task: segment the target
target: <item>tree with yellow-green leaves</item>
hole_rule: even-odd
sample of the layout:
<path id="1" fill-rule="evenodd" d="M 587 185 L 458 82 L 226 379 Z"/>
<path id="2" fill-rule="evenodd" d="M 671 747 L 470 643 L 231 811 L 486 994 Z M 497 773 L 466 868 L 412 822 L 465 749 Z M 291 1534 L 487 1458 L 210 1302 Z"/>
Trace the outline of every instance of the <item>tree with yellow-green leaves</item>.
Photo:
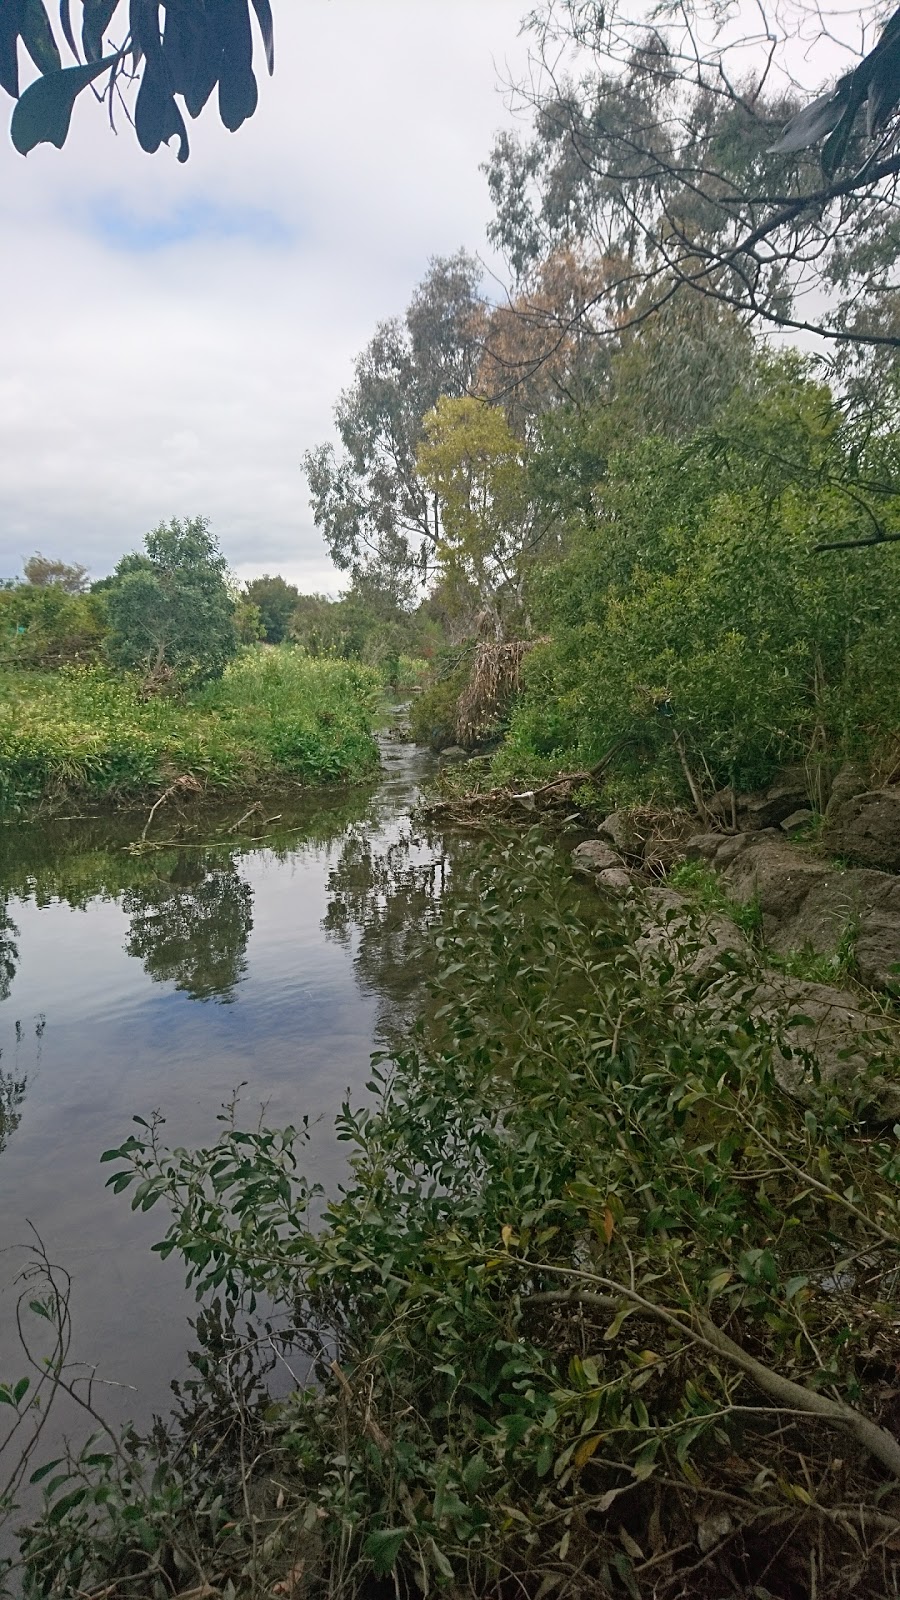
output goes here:
<path id="1" fill-rule="evenodd" d="M 440 509 L 440 530 L 435 554 L 445 576 L 460 579 L 477 594 L 482 611 L 482 625 L 502 640 L 522 603 L 523 583 L 528 556 L 540 541 L 541 529 L 536 526 L 529 494 L 524 447 L 510 429 L 502 409 L 478 398 L 442 396 L 424 420 L 423 439 L 417 454 L 418 475 Z"/>

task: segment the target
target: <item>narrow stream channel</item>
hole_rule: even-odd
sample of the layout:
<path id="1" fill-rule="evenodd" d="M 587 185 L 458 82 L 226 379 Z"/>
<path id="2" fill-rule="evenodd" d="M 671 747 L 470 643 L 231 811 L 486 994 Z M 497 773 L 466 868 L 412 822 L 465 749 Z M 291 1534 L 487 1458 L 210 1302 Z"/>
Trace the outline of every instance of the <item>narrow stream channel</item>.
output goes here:
<path id="1" fill-rule="evenodd" d="M 215 1139 L 217 1113 L 239 1084 L 243 1116 L 255 1120 L 263 1103 L 272 1126 L 309 1117 L 314 1126 L 306 1172 L 333 1192 L 345 1159 L 332 1128 L 345 1091 L 363 1095 L 370 1055 L 415 987 L 417 968 L 410 945 L 440 894 L 446 864 L 442 843 L 413 835 L 408 812 L 429 759 L 411 745 L 384 740 L 382 778 L 368 790 L 270 804 L 276 822 L 254 815 L 240 827 L 241 846 L 231 843 L 243 806 L 184 817 L 157 813 L 151 833 L 164 847 L 141 850 L 144 815 L 5 829 L 0 846 L 0 1379 L 14 1379 L 24 1370 L 14 1329 L 15 1284 L 34 1228 L 51 1256 L 73 1275 L 73 1354 L 124 1390 L 105 1390 L 104 1413 L 143 1424 L 168 1406 L 169 1381 L 184 1371 L 193 1301 L 185 1292 L 178 1260 L 161 1261 L 148 1247 L 163 1232 L 161 1214 L 141 1215 L 107 1191 L 99 1154 L 128 1135 L 132 1117 L 162 1108 L 169 1142 L 190 1145 Z"/>

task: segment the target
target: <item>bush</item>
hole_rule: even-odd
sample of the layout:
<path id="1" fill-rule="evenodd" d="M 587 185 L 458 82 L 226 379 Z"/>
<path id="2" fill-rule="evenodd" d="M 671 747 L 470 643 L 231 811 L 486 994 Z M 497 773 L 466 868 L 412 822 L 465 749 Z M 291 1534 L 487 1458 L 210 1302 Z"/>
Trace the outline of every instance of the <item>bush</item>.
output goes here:
<path id="1" fill-rule="evenodd" d="M 352 1153 L 347 1182 L 327 1207 L 298 1173 L 303 1130 L 239 1129 L 227 1115 L 219 1141 L 193 1153 L 165 1148 L 159 1123 L 145 1123 L 105 1158 L 134 1209 L 169 1208 L 158 1251 L 179 1254 L 205 1308 L 182 1434 L 67 1461 L 46 1490 L 46 1515 L 24 1540 L 33 1593 L 82 1593 L 113 1582 L 124 1596 L 149 1596 L 160 1569 L 179 1583 L 283 1594 L 299 1570 L 309 1597 L 365 1592 L 367 1577 L 393 1575 L 392 1593 L 500 1594 L 512 1572 L 517 1593 L 627 1595 L 636 1600 L 767 1593 L 777 1530 L 779 1592 L 803 1594 L 812 1568 L 820 1600 L 874 1599 L 890 1592 L 891 1545 L 900 1526 L 885 1487 L 900 1475 L 890 1398 L 900 1347 L 891 1301 L 900 1233 L 900 1170 L 895 1132 L 865 1126 L 867 1075 L 845 1105 L 811 1083 L 803 1112 L 777 1089 L 778 1035 L 748 1014 L 748 978 L 732 955 L 693 975 L 691 922 L 671 928 L 676 949 L 639 950 L 631 913 L 585 901 L 561 875 L 556 855 L 537 836 L 515 840 L 443 892 L 432 996 L 413 1030 L 373 1066 L 370 1101 L 337 1123 Z M 277 1401 L 265 1393 L 266 1363 L 294 1342 L 312 1354 L 310 1381 Z M 266 1329 L 248 1338 L 239 1313 L 265 1295 Z"/>
<path id="2" fill-rule="evenodd" d="M 41 587 L 25 584 L 0 590 L 0 666 L 53 667 L 68 664 L 93 662 L 100 659 L 107 627 L 105 601 L 102 594 L 73 594 L 56 585 Z"/>
<path id="3" fill-rule="evenodd" d="M 816 551 L 819 542 L 871 536 L 867 513 L 841 485 L 859 471 L 858 443 L 828 390 L 777 367 L 762 397 L 736 400 L 715 431 L 699 435 L 685 448 L 654 438 L 613 460 L 593 517 L 573 532 L 568 558 L 544 572 L 535 586 L 535 603 L 554 640 L 535 649 L 526 667 L 526 692 L 512 719 L 509 742 L 496 767 L 501 777 L 592 765 L 618 740 L 629 740 L 630 765 L 643 790 L 674 798 L 687 797 L 682 755 L 707 786 L 757 787 L 788 760 L 864 754 L 897 729 L 900 660 L 893 645 L 900 602 L 900 546 L 891 542 L 871 551 Z M 891 527 L 897 514 L 888 496 L 879 511 Z M 890 484 L 893 464 L 887 458 L 877 474 Z M 877 447 L 890 455 L 891 438 Z"/>
<path id="4" fill-rule="evenodd" d="M 456 742 L 457 709 L 460 696 L 469 681 L 474 649 L 467 648 L 444 651 L 433 669 L 432 681 L 428 682 L 411 707 L 410 720 L 411 733 L 415 742 L 439 750 Z"/>

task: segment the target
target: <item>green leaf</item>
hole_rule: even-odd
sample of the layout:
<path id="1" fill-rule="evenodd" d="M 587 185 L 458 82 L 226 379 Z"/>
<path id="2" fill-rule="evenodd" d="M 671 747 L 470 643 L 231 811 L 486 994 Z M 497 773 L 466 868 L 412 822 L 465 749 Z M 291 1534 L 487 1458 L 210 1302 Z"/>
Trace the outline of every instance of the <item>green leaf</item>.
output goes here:
<path id="1" fill-rule="evenodd" d="M 385 1577 L 391 1573 L 395 1565 L 398 1554 L 409 1532 L 408 1526 L 397 1529 L 385 1529 L 372 1531 L 366 1539 L 363 1547 L 365 1555 L 372 1561 L 373 1568 L 377 1576 Z"/>
<path id="2" fill-rule="evenodd" d="M 13 145 L 20 154 L 27 155 L 38 143 L 47 142 L 61 150 L 68 134 L 73 107 L 78 94 L 118 60 L 117 56 L 110 56 L 98 62 L 51 72 L 39 78 L 26 89 L 18 101 L 13 112 L 10 129 Z"/>
<path id="3" fill-rule="evenodd" d="M 33 1485 L 39 1483 L 53 1471 L 62 1462 L 64 1458 L 55 1458 L 39 1468 L 30 1475 L 29 1482 Z"/>
<path id="4" fill-rule="evenodd" d="M 20 33 L 23 42 L 34 63 L 42 74 L 47 74 L 60 70 L 61 59 L 42 0 L 24 0 L 21 16 Z"/>
<path id="5" fill-rule="evenodd" d="M 26 1377 L 22 1377 L 15 1385 L 12 1392 L 13 1396 L 13 1400 L 16 1405 L 24 1398 L 30 1386 L 30 1380 Z"/>

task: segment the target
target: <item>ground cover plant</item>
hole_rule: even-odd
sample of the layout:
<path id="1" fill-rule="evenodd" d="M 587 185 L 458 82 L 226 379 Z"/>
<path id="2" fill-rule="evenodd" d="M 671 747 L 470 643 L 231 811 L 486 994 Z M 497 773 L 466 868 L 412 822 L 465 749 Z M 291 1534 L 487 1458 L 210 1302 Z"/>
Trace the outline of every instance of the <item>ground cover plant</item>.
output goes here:
<path id="1" fill-rule="evenodd" d="M 138 678 L 99 667 L 73 668 L 54 673 L 8 672 L 0 680 L 0 812 L 14 816 L 68 796 L 94 801 L 152 797 L 179 781 L 191 792 L 225 793 L 286 779 L 315 784 L 356 781 L 374 771 L 378 755 L 371 733 L 380 687 L 377 674 L 354 663 L 311 659 L 288 647 L 274 651 L 246 651 L 231 662 L 220 679 L 190 696 L 145 696 Z"/>
<path id="2" fill-rule="evenodd" d="M 141 1209 L 168 1208 L 157 1249 L 180 1255 L 203 1303 L 193 1381 L 182 1393 L 181 1428 L 145 1441 L 102 1438 L 58 1463 L 26 1463 L 45 1491 L 45 1513 L 23 1539 L 25 1593 L 302 1595 L 627 1596 L 634 1600 L 888 1596 L 900 1592 L 895 1289 L 900 1228 L 900 1131 L 879 1120 L 864 1077 L 845 1103 L 830 1097 L 810 1070 L 808 1103 L 789 1101 L 775 1084 L 779 1039 L 750 1018 L 741 962 L 727 955 L 691 975 L 695 935 L 688 917 L 661 946 L 641 944 L 633 912 L 586 898 L 561 874 L 558 856 L 535 835 L 495 844 L 448 890 L 434 934 L 435 981 L 417 1022 L 374 1067 L 368 1104 L 344 1110 L 337 1129 L 351 1151 L 349 1179 L 325 1208 L 301 1178 L 303 1130 L 242 1126 L 230 1108 L 216 1144 L 194 1152 L 167 1149 L 159 1120 L 143 1120 L 109 1159 L 112 1187 Z M 4 1390 L 11 1423 L 27 1433 L 34 1390 L 66 1381 L 66 1286 L 38 1259 L 21 1312 L 33 1361 Z M 261 1295 L 269 1310 L 254 1335 L 240 1321 Z M 284 1360 L 302 1380 L 266 1388 Z"/>

